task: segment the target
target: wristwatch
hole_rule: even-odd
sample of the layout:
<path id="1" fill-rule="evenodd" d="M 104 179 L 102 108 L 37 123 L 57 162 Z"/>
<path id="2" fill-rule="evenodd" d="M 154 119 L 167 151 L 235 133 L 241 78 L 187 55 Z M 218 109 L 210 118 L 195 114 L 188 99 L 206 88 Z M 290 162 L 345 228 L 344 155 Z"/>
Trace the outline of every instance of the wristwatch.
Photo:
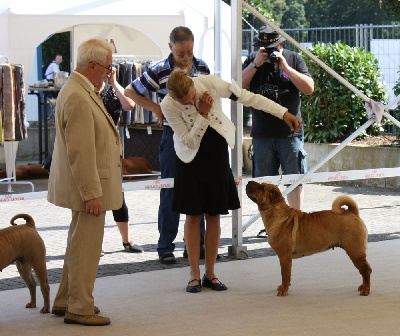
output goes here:
<path id="1" fill-rule="evenodd" d="M 256 66 L 254 59 L 251 63 L 251 66 L 256 69 L 256 70 L 260 68 L 262 66 Z"/>

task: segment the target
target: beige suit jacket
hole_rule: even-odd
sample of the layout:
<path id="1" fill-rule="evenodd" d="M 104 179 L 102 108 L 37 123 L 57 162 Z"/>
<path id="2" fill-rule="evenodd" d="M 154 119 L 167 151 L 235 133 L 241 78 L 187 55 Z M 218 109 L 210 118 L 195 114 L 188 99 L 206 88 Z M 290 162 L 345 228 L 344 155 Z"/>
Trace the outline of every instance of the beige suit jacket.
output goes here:
<path id="1" fill-rule="evenodd" d="M 56 205 L 78 211 L 85 211 L 85 202 L 95 198 L 100 198 L 102 203 L 103 211 L 119 209 L 122 205 L 122 193 L 121 162 L 122 146 L 119 134 L 112 119 L 108 114 L 100 97 L 97 96 L 87 82 L 76 73 L 72 73 L 66 83 L 59 92 L 56 105 L 56 134 L 50 175 L 48 187 L 48 201 Z"/>

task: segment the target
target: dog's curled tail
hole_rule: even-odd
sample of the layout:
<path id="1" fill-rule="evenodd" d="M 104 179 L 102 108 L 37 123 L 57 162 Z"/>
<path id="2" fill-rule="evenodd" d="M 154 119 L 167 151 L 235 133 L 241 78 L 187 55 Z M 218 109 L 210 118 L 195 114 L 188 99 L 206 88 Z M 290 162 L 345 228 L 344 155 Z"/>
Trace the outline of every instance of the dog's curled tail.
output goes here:
<path id="1" fill-rule="evenodd" d="M 16 219 L 21 218 L 25 219 L 27 225 L 33 228 L 35 228 L 35 223 L 33 219 L 30 215 L 26 214 L 17 214 L 11 218 L 10 223 L 12 225 L 18 225 L 15 222 Z"/>
<path id="2" fill-rule="evenodd" d="M 340 196 L 336 198 L 332 204 L 332 211 L 337 214 L 342 214 L 346 212 L 347 211 L 349 211 L 353 213 L 358 216 L 359 216 L 359 209 L 357 203 L 351 197 L 347 196 Z M 343 206 L 347 206 L 348 209 L 343 208 Z"/>

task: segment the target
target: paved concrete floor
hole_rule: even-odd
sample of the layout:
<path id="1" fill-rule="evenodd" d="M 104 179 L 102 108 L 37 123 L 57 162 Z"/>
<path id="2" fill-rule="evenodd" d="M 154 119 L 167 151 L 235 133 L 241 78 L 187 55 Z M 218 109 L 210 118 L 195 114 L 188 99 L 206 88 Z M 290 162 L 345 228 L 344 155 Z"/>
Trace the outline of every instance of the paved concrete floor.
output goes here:
<path id="1" fill-rule="evenodd" d="M 149 271 L 175 268 L 188 266 L 188 261 L 182 257 L 184 245 L 183 240 L 183 215 L 176 242 L 176 249 L 177 265 L 164 265 L 159 262 L 156 249 L 158 240 L 157 217 L 159 198 L 159 190 L 140 190 L 127 192 L 125 196 L 130 214 L 130 225 L 132 241 L 143 246 L 145 251 L 141 254 L 134 254 L 123 252 L 121 238 L 110 211 L 106 216 L 105 233 L 103 247 L 106 255 L 101 258 L 97 277 L 103 277 Z M 369 231 L 369 241 L 377 241 L 400 238 L 400 199 L 398 190 L 366 187 L 307 184 L 305 188 L 304 210 L 309 212 L 331 208 L 332 201 L 340 194 L 346 194 L 352 196 L 359 204 L 361 216 L 365 221 Z M 66 244 L 66 240 L 70 218 L 70 211 L 50 204 L 45 198 L 35 200 L 1 203 L 0 208 L 1 228 L 8 226 L 10 217 L 21 212 L 30 214 L 35 220 L 37 228 L 45 243 L 47 250 L 47 265 L 50 283 L 59 283 Z M 257 233 L 263 227 L 260 218 L 243 233 L 243 244 L 247 249 L 248 258 L 256 258 L 274 255 L 273 251 L 269 246 L 266 239 L 256 238 Z M 222 257 L 220 262 L 227 262 L 236 260 L 228 255 L 228 249 L 232 242 L 232 215 L 226 215 L 221 218 L 221 240 L 219 252 Z M 0 273 L 0 290 L 5 290 L 25 287 L 14 265 L 10 265 Z M 257 212 L 256 205 L 242 192 L 242 206 L 243 224 Z M 33 181 L 35 185 L 35 191 L 47 190 L 47 180 Z M 26 186 L 13 186 L 14 193 L 30 191 Z M 5 185 L 0 185 L 0 194 L 7 194 L 7 189 Z"/>

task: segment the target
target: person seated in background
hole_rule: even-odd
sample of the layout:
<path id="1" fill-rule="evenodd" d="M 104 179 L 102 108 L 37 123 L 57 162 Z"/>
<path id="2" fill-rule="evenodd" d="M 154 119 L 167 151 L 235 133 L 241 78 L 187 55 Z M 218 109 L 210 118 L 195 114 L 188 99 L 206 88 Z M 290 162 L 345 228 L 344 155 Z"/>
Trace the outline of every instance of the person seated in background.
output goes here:
<path id="1" fill-rule="evenodd" d="M 54 59 L 47 67 L 44 74 L 44 79 L 45 79 L 49 82 L 54 83 L 54 79 L 56 75 L 60 70 L 60 64 L 61 64 L 63 59 L 62 56 L 63 55 L 57 54 L 56 55 Z"/>

